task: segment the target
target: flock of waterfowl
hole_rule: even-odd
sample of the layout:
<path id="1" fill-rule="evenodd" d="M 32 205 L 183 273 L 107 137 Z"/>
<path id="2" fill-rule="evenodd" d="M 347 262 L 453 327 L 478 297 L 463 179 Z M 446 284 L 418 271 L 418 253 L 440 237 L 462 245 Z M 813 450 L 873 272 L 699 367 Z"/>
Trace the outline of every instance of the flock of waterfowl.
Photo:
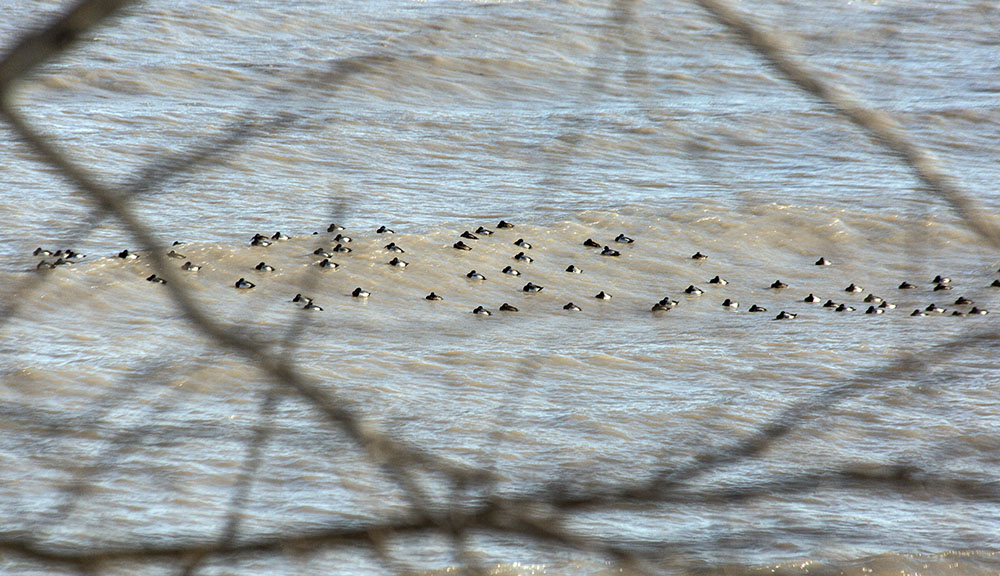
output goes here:
<path id="1" fill-rule="evenodd" d="M 326 233 L 334 236 L 312 251 L 315 266 L 330 270 L 340 269 L 341 265 L 333 258 L 350 258 L 352 238 L 345 235 L 343 226 L 330 224 Z M 502 219 L 493 230 L 480 225 L 475 231 L 463 231 L 451 247 L 458 251 L 472 251 L 477 241 L 498 231 L 509 231 L 516 226 Z M 37 269 L 50 269 L 80 261 L 85 257 L 72 250 L 52 251 L 39 247 L 32 253 L 43 258 L 37 265 Z M 603 244 L 590 238 L 583 242 L 584 247 L 603 257 L 614 258 L 621 256 L 620 250 L 612 248 L 612 244 L 629 245 L 636 241 L 620 233 L 610 244 Z M 951 316 L 987 315 L 989 310 L 977 306 L 972 299 L 960 295 L 952 304 Z M 853 312 L 857 309 L 849 303 L 820 298 L 811 293 L 801 301 L 842 313 Z M 400 257 L 407 252 L 393 240 L 382 247 L 388 257 L 385 264 L 398 268 L 405 268 L 410 264 Z M 868 304 L 864 314 L 879 315 L 897 306 L 870 292 L 860 305 Z M 534 260 L 528 253 L 533 246 L 522 237 L 511 243 L 518 250 L 510 258 L 517 264 L 528 264 Z M 184 271 L 196 274 L 202 267 L 177 251 L 183 243 L 175 241 L 175 246 L 165 256 L 185 262 L 178 267 Z M 287 235 L 277 232 L 270 236 L 255 234 L 250 241 L 250 246 L 265 249 L 274 243 L 291 239 Z M 668 312 L 678 306 L 678 301 L 666 296 L 652 304 L 650 311 L 655 314 Z M 945 292 L 954 288 L 950 278 L 939 275 L 930 282 L 933 292 Z M 306 310 L 315 311 L 324 310 L 310 297 L 297 294 L 290 299 Z M 925 307 L 914 309 L 909 316 L 923 316 L 950 312 L 945 308 L 932 303 Z M 236 290 L 253 290 L 257 284 L 241 276 L 231 284 Z M 545 287 L 528 280 L 520 290 L 526 293 L 540 293 Z M 720 304 L 724 309 L 739 310 L 740 304 L 732 298 L 725 298 Z M 352 298 L 371 298 L 371 291 L 358 287 L 350 293 Z M 465 276 L 470 280 L 485 281 L 487 276 L 472 268 Z M 683 292 L 690 296 L 700 296 L 706 292 L 692 283 Z M 498 271 L 504 274 L 518 277 L 523 273 L 510 264 Z M 253 269 L 257 272 L 273 272 L 275 268 L 261 260 Z M 863 294 L 864 288 L 852 283 L 842 290 L 848 294 Z M 126 260 L 136 260 L 140 255 L 123 249 L 116 257 Z M 494 314 L 487 306 L 480 305 L 471 310 L 474 314 L 488 316 Z M 505 301 L 496 310 L 507 313 L 520 311 L 516 307 Z M 797 314 L 783 310 L 775 316 L 775 320 L 795 319 Z M 788 284 L 776 279 L 769 288 L 779 292 L 788 288 Z M 730 283 L 717 275 L 706 281 L 712 285 L 723 286 Z M 768 309 L 755 303 L 745 309 L 751 313 L 765 313 Z M 166 284 L 166 280 L 154 273 L 145 278 L 151 283 Z M 602 290 L 592 297 L 598 300 L 612 300 L 612 294 Z M 382 237 L 394 234 L 390 228 L 381 225 L 375 232 Z M 582 274 L 582 269 L 573 263 L 565 269 L 565 273 Z M 444 297 L 432 291 L 423 298 L 429 301 L 441 301 Z M 581 307 L 571 301 L 561 307 L 568 311 L 580 311 Z M 913 290 L 918 286 L 905 281 L 898 285 L 898 290 Z M 831 266 L 831 261 L 822 256 L 815 262 L 815 266 Z M 689 257 L 694 260 L 705 260 L 709 257 L 700 251 Z M 1000 289 L 1000 278 L 989 285 Z"/>

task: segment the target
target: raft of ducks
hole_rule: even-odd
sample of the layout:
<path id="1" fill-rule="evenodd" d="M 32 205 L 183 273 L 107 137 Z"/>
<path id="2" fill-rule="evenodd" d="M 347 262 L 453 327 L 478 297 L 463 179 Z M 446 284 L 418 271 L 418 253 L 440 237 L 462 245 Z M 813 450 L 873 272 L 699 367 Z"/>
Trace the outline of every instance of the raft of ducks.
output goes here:
<path id="1" fill-rule="evenodd" d="M 327 233 L 335 233 L 333 240 L 336 244 L 330 251 L 320 246 L 311 253 L 318 258 L 314 265 L 326 269 L 338 269 L 341 265 L 332 260 L 335 255 L 353 252 L 346 244 L 352 243 L 352 238 L 342 234 L 343 226 L 333 223 L 327 227 Z M 37 265 L 36 269 L 49 269 L 79 261 L 86 257 L 68 249 L 52 251 L 39 247 L 32 254 L 43 258 Z M 477 241 L 482 237 L 493 235 L 494 231 L 480 225 L 473 233 L 466 229 L 452 246 L 455 250 L 470 251 L 474 248 L 464 240 Z M 811 293 L 801 301 L 808 304 L 819 304 L 840 313 L 857 311 L 854 306 L 829 299 L 825 301 Z M 879 315 L 897 307 L 870 292 L 863 301 L 869 304 L 864 314 Z M 954 306 L 971 306 L 967 311 L 953 310 L 951 316 L 987 315 L 989 310 L 976 306 L 972 299 L 962 296 L 954 300 Z M 279 231 L 270 236 L 255 234 L 248 243 L 254 247 L 268 247 L 274 242 L 287 240 L 291 238 Z M 522 249 L 511 257 L 518 262 L 531 263 L 534 259 L 526 254 L 533 246 L 523 238 L 518 238 L 512 245 Z M 588 237 L 583 243 L 586 248 L 600 249 L 600 256 L 619 257 L 621 252 Z M 650 311 L 655 314 L 669 312 L 678 306 L 678 301 L 666 296 L 652 304 Z M 198 272 L 202 268 L 172 248 L 165 256 L 185 261 L 179 268 L 189 272 Z M 933 303 L 923 308 L 914 309 L 910 316 L 926 316 L 932 314 L 946 314 L 948 310 Z M 950 278 L 938 274 L 931 282 L 934 292 L 953 290 L 953 286 Z M 323 311 L 322 307 L 314 303 L 312 298 L 297 293 L 291 302 L 302 304 L 304 310 Z M 253 290 L 257 285 L 241 276 L 233 285 L 236 290 Z M 540 293 L 544 287 L 529 281 L 521 288 L 524 293 Z M 368 290 L 358 287 L 350 293 L 353 298 L 366 299 L 372 295 Z M 734 311 L 739 310 L 740 304 L 731 298 L 724 298 L 721 307 Z M 635 239 L 620 233 L 612 242 L 625 245 L 635 244 Z M 404 254 L 405 250 L 394 242 L 389 242 L 383 249 L 394 254 Z M 706 291 L 692 284 L 683 291 L 690 296 L 702 296 Z M 123 260 L 137 260 L 140 255 L 123 249 L 116 257 Z M 257 272 L 274 272 L 276 268 L 261 260 L 254 268 Z M 386 263 L 391 266 L 403 269 L 410 264 L 396 256 Z M 775 316 L 774 320 L 788 320 L 796 318 L 798 314 L 782 310 Z M 866 290 L 852 282 L 843 291 L 850 294 L 860 294 Z M 485 281 L 487 277 L 473 269 L 465 275 L 470 280 Z M 770 284 L 771 290 L 784 291 L 790 286 L 779 279 Z M 730 283 L 717 275 L 707 281 L 710 285 L 724 286 Z M 516 225 L 501 219 L 495 228 L 499 230 L 512 230 Z M 488 316 L 493 314 L 490 310 L 481 305 L 471 310 L 474 314 Z M 519 312 L 518 308 L 505 302 L 497 309 L 502 312 Z M 153 273 L 145 279 L 151 283 L 166 284 L 166 280 Z M 767 308 L 753 304 L 746 309 L 751 313 L 767 313 Z M 915 290 L 917 285 L 904 281 L 898 285 L 897 290 Z M 569 301 L 562 309 L 573 312 L 582 311 L 581 307 Z M 505 274 L 519 276 L 521 272 L 508 265 L 500 271 Z M 612 295 L 602 290 L 593 297 L 598 300 L 611 300 Z M 429 301 L 440 301 L 444 298 L 432 291 L 423 298 Z M 565 269 L 567 273 L 582 274 L 584 270 L 572 264 Z M 831 261 L 822 256 L 814 264 L 818 266 L 833 266 Z M 393 230 L 380 225 L 374 232 L 378 234 L 394 234 Z M 694 260 L 707 260 L 708 256 L 699 251 L 689 257 Z M 1000 279 L 996 279 L 988 286 L 1000 289 Z M 175 242 L 174 246 L 181 246 L 183 242 Z M 51 263 L 44 258 L 56 258 Z"/>

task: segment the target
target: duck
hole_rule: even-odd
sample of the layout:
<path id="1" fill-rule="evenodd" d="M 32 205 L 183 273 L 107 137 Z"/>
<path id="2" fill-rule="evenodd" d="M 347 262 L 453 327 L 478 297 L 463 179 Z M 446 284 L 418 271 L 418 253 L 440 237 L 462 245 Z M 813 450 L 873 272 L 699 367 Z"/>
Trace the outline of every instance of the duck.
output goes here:
<path id="1" fill-rule="evenodd" d="M 235 282 L 234 286 L 238 289 L 247 289 L 247 290 L 255 288 L 256 285 L 253 283 L 248 281 L 241 277 L 238 281 Z"/>
<path id="2" fill-rule="evenodd" d="M 513 259 L 529 263 L 533 262 L 533 258 L 527 256 L 524 252 L 520 252 L 513 256 Z"/>
<path id="3" fill-rule="evenodd" d="M 595 296 L 596 299 L 603 300 L 608 300 L 612 299 L 612 295 L 609 294 L 602 290 L 597 294 Z"/>
<path id="4" fill-rule="evenodd" d="M 376 231 L 377 234 L 394 234 L 394 230 L 390 229 L 383 225 L 381 225 Z"/>
<path id="5" fill-rule="evenodd" d="M 484 236 L 492 235 L 493 233 L 492 231 L 482 226 L 479 226 L 474 233 Z"/>
<path id="6" fill-rule="evenodd" d="M 401 268 L 405 268 L 409 263 L 398 258 L 399 257 L 395 257 L 389 261 L 389 265 Z"/>
<path id="7" fill-rule="evenodd" d="M 177 252 L 174 250 L 170 250 L 166 255 L 167 257 L 175 259 L 186 259 L 186 256 Z"/>
<path id="8" fill-rule="evenodd" d="M 195 272 L 200 271 L 202 267 L 199 265 L 195 265 L 189 261 L 181 265 L 181 269 L 186 271 Z"/>
<path id="9" fill-rule="evenodd" d="M 692 254 L 691 259 L 696 260 L 704 260 L 708 258 L 708 256 L 698 251 L 693 256 Z"/>
<path id="10" fill-rule="evenodd" d="M 615 239 L 615 242 L 619 243 L 630 244 L 634 243 L 633 239 L 623 234 L 619 234 Z"/>
<path id="11" fill-rule="evenodd" d="M 351 293 L 352 297 L 359 298 L 367 298 L 371 296 L 370 292 L 362 289 L 361 287 L 358 287 Z"/>
<path id="12" fill-rule="evenodd" d="M 601 248 L 601 244 L 597 243 L 593 239 L 589 238 L 588 239 L 584 241 L 583 245 L 587 247 L 596 248 Z"/>
<path id="13" fill-rule="evenodd" d="M 727 280 L 723 279 L 718 275 L 717 275 L 707 281 L 709 284 L 722 285 L 728 285 L 729 283 Z"/>
<path id="14" fill-rule="evenodd" d="M 676 300 L 672 300 L 668 297 L 665 297 L 659 301 L 652 306 L 651 310 L 655 312 L 660 311 L 667 311 L 676 307 L 678 303 Z"/>
<path id="15" fill-rule="evenodd" d="M 153 274 L 146 278 L 147 281 L 154 283 L 162 284 L 166 284 L 167 280 L 157 276 L 156 274 Z"/>
<path id="16" fill-rule="evenodd" d="M 523 292 L 535 293 L 541 291 L 545 288 L 543 286 L 537 285 L 529 281 L 522 289 Z"/>
<path id="17" fill-rule="evenodd" d="M 817 266 L 828 266 L 832 264 L 833 263 L 824 257 L 822 257 L 814 263 Z"/>
<path id="18" fill-rule="evenodd" d="M 863 292 L 863 288 L 853 283 L 852 283 L 844 289 L 845 292 L 854 293 L 858 293 Z"/>
<path id="19" fill-rule="evenodd" d="M 337 231 L 342 231 L 346 228 L 335 223 L 331 223 L 327 228 L 327 232 L 330 233 Z"/>
<path id="20" fill-rule="evenodd" d="M 788 285 L 783 282 L 779 280 L 777 280 L 771 284 L 769 288 L 776 289 L 784 289 L 788 287 Z"/>
<path id="21" fill-rule="evenodd" d="M 762 307 L 755 304 L 753 304 L 748 308 L 748 312 L 752 312 L 754 313 L 761 312 L 765 312 L 768 310 L 764 307 Z"/>
<path id="22" fill-rule="evenodd" d="M 317 263 L 317 266 L 327 269 L 337 269 L 341 266 L 339 264 L 332 261 L 328 258 L 325 258 Z"/>
<path id="23" fill-rule="evenodd" d="M 255 266 L 255 270 L 267 272 L 272 272 L 276 269 L 272 266 L 268 265 L 263 261 Z"/>
<path id="24" fill-rule="evenodd" d="M 466 244 L 462 241 L 455 242 L 453 245 L 454 250 L 455 249 L 464 251 L 468 251 L 472 250 L 471 246 L 470 246 Z"/>
<path id="25" fill-rule="evenodd" d="M 504 220 L 500 220 L 497 226 L 498 229 L 512 229 L 516 226 L 515 225 Z"/>
<path id="26" fill-rule="evenodd" d="M 283 233 L 279 231 L 276 231 L 271 237 L 272 240 L 277 241 L 284 241 L 290 239 L 290 237 Z"/>
<path id="27" fill-rule="evenodd" d="M 509 312 L 518 312 L 519 310 L 518 308 L 508 303 L 504 302 L 499 308 L 500 311 Z"/>
<path id="28" fill-rule="evenodd" d="M 475 280 L 486 280 L 486 277 L 475 270 L 474 269 L 467 273 L 466 276 L 467 278 Z"/>
<path id="29" fill-rule="evenodd" d="M 818 303 L 822 300 L 821 299 L 817 297 L 812 293 L 811 293 L 803 299 L 804 302 L 809 303 Z"/>
<path id="30" fill-rule="evenodd" d="M 705 294 L 703 290 L 693 285 L 689 285 L 684 291 L 686 293 L 692 295 L 700 295 Z"/>
<path id="31" fill-rule="evenodd" d="M 315 311 L 323 311 L 323 308 L 315 304 L 310 300 L 310 301 L 306 303 L 303 307 L 304 310 Z"/>
<path id="32" fill-rule="evenodd" d="M 527 242 L 522 238 L 517 239 L 513 244 L 526 250 L 528 250 L 532 249 L 532 245 Z"/>
<path id="33" fill-rule="evenodd" d="M 396 253 L 406 253 L 402 248 L 395 244 L 395 242 L 391 242 L 383 247 L 385 250 Z"/>
<path id="34" fill-rule="evenodd" d="M 570 302 L 563 306 L 564 311 L 565 310 L 574 311 L 581 311 L 581 308 L 573 303 L 574 302 Z"/>
<path id="35" fill-rule="evenodd" d="M 482 306 L 478 306 L 472 311 L 474 314 L 488 316 L 492 315 L 492 313 L 487 309 Z"/>
<path id="36" fill-rule="evenodd" d="M 503 267 L 502 273 L 514 276 L 520 276 L 521 274 L 522 273 L 508 265 L 504 269 Z"/>
<path id="37" fill-rule="evenodd" d="M 425 297 L 426 300 L 433 301 L 439 301 L 444 299 L 439 295 L 432 291 L 426 296 Z"/>
<path id="38" fill-rule="evenodd" d="M 334 246 L 333 251 L 333 252 L 338 253 L 348 253 L 352 252 L 352 249 L 343 245 L 339 243 Z"/>
<path id="39" fill-rule="evenodd" d="M 915 289 L 916 287 L 915 285 L 905 281 L 898 286 L 898 289 L 902 290 Z"/>
<path id="40" fill-rule="evenodd" d="M 775 318 L 775 320 L 782 320 L 795 319 L 797 316 L 797 314 L 791 313 L 785 311 L 781 311 Z"/>
<path id="41" fill-rule="evenodd" d="M 466 230 L 459 236 L 462 238 L 473 240 L 477 240 L 480 238 L 473 233 Z"/>
<path id="42" fill-rule="evenodd" d="M 250 243 L 251 246 L 265 247 L 270 246 L 272 242 L 265 236 L 258 233 L 259 234 L 255 234 Z"/>
<path id="43" fill-rule="evenodd" d="M 738 309 L 739 305 L 739 303 L 728 298 L 727 298 L 722 302 L 722 306 L 727 308 L 734 309 Z"/>
<path id="44" fill-rule="evenodd" d="M 604 247 L 601 253 L 602 256 L 610 256 L 615 257 L 620 256 L 620 251 L 612 249 L 608 246 L 604 246 Z"/>
<path id="45" fill-rule="evenodd" d="M 580 274 L 582 273 L 582 269 L 579 268 L 572 264 L 568 267 L 567 267 L 565 271 L 569 273 Z"/>

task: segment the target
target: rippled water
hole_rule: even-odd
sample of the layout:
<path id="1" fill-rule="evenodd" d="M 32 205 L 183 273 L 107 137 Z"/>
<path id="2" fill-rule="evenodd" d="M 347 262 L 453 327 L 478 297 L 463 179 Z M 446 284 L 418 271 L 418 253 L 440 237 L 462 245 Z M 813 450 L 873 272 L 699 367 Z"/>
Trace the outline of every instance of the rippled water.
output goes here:
<path id="1" fill-rule="evenodd" d="M 996 315 L 954 317 L 959 295 L 998 312 L 1000 257 L 881 145 L 773 72 L 761 58 L 692 4 L 643 3 L 618 11 L 604 3 L 324 2 L 145 4 L 135 7 L 25 82 L 14 96 L 18 109 L 103 182 L 133 196 L 137 212 L 183 259 L 166 259 L 206 311 L 289 358 L 371 424 L 464 466 L 491 466 L 500 476 L 497 493 L 515 498 L 555 484 L 570 488 L 637 482 L 736 445 L 803 406 L 811 409 L 764 453 L 701 473 L 691 487 L 739 490 L 810 474 L 905 465 L 931 475 L 993 484 L 997 456 Z M 4 127 L 0 181 L 7 224 L 0 250 L 3 302 L 18 307 L 3 323 L 2 530 L 60 545 L 170 543 L 221 533 L 253 433 L 262 417 L 271 424 L 241 528 L 248 537 L 364 521 L 405 509 L 407 502 L 308 402 L 287 391 L 268 404 L 269 379 L 192 329 L 161 286 L 144 280 L 155 272 L 147 249 L 40 162 Z M 570 529 L 665 549 L 664 571 L 735 569 L 739 571 L 995 573 L 999 514 L 994 501 L 930 487 L 820 485 L 807 491 L 777 487 L 752 499 L 678 502 L 574 514 Z M 743 8 L 768 27 L 786 31 L 801 57 L 897 120 L 934 154 L 988 216 L 998 208 L 998 9 L 990 3 L 961 2 L 931 7 L 889 2 L 813 6 L 777 2 Z M 500 573 L 600 574 L 611 570 L 606 558 L 486 534 L 473 548 Z M 420 569 L 443 570 L 458 563 L 442 540 L 403 541 L 396 552 Z M 58 13 L 58 3 L 5 5 L 4 37 L 12 39 Z M 365 552 L 331 550 L 302 562 L 324 571 L 370 573 L 381 569 Z M 71 248 L 87 256 L 29 289 L 38 247 Z M 330 222 L 344 224 L 353 252 L 335 255 L 339 270 L 319 270 L 314 249 L 334 247 Z M 285 573 L 296 561 L 265 557 L 236 565 L 247 572 Z M 452 248 L 462 230 L 492 229 L 467 252 Z M 857 308 L 843 314 L 801 301 L 809 293 Z M 897 305 L 880 315 L 865 315 L 868 293 Z M 253 233 L 291 235 L 267 248 L 247 245 Z M 405 248 L 406 269 L 388 266 L 390 240 Z M 531 243 L 532 264 L 513 261 L 518 237 Z M 290 301 L 300 291 L 325 309 L 311 314 Z M 621 251 L 619 258 L 582 246 L 589 237 Z M 665 295 L 679 302 L 669 313 L 649 311 Z M 165 158 L 198 158 L 193 167 L 160 166 Z M 950 275 L 953 290 L 934 292 L 932 277 Z M 910 317 L 933 302 L 949 313 Z M 7 573 L 37 569 L 11 558 Z M 241 276 L 257 284 L 250 292 L 232 287 Z M 178 270 L 184 260 L 204 266 L 197 274 Z M 528 280 L 546 287 L 534 295 L 520 290 Z M 366 301 L 349 296 L 361 285 L 373 293 Z M 134 262 L 114 256 L 125 248 L 141 254 Z M 799 315 L 792 321 L 773 320 L 782 309 Z M 921 364 L 899 363 L 912 351 Z M 498 312 L 505 301 L 521 312 Z M 263 260 L 276 271 L 253 270 Z"/>

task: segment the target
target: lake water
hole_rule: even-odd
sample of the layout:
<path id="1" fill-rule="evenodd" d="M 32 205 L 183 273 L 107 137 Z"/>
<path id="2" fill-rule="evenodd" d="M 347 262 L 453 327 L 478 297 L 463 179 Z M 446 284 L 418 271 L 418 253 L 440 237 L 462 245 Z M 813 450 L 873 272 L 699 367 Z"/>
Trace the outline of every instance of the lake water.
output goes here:
<path id="1" fill-rule="evenodd" d="M 487 495 L 544 515 L 543 501 L 567 494 L 609 494 L 605 501 L 567 509 L 562 527 L 592 549 L 529 538 L 517 529 L 475 531 L 467 542 L 470 555 L 495 574 L 612 574 L 621 568 L 599 546 L 615 544 L 642 555 L 653 573 L 995 574 L 1000 530 L 996 469 L 1000 456 L 1000 373 L 996 361 L 998 251 L 921 183 L 898 157 L 824 103 L 804 94 L 694 3 L 568 2 L 151 2 L 135 6 L 23 82 L 12 97 L 18 110 L 99 181 L 131 196 L 130 206 L 155 235 L 160 263 L 128 229 L 43 163 L 2 124 L 0 273 L 2 280 L 0 533 L 52 550 L 168 546 L 220 540 L 239 509 L 236 542 L 379 523 L 412 510 L 404 490 L 303 394 L 195 328 L 169 294 L 178 285 L 229 331 L 286 361 L 363 423 L 464 471 L 489 469 L 493 483 L 456 494 L 438 474 L 418 474 L 434 512 L 476 507 Z M 1000 8 L 988 1 L 920 5 L 892 2 L 739 4 L 755 21 L 789 39 L 801 59 L 898 121 L 995 223 L 1000 179 Z M 209 559 L 198 573 L 449 573 L 465 562 L 445 536 L 399 534 L 387 543 L 393 566 L 363 547 L 320 546 Z M 5 48 L 64 9 L 60 2 L 2 3 Z M 85 256 L 39 277 L 37 248 L 73 250 Z M 12 554 L 0 560 L 4 574 L 57 573 L 62 568 Z M 120 560 L 99 566 L 106 573 L 176 573 L 166 563 Z M 352 252 L 330 252 L 337 270 L 317 266 L 340 233 Z M 870 294 L 896 306 L 869 315 Z M 254 233 L 291 238 L 251 247 Z M 295 294 L 309 295 L 322 311 L 304 311 Z M 670 311 L 650 311 L 664 296 L 678 302 Z M 948 311 L 911 317 L 933 303 Z M 934 288 L 937 274 L 951 278 L 948 290 Z M 170 277 L 168 285 L 145 281 L 152 273 Z M 837 313 L 825 300 L 855 309 Z"/>

